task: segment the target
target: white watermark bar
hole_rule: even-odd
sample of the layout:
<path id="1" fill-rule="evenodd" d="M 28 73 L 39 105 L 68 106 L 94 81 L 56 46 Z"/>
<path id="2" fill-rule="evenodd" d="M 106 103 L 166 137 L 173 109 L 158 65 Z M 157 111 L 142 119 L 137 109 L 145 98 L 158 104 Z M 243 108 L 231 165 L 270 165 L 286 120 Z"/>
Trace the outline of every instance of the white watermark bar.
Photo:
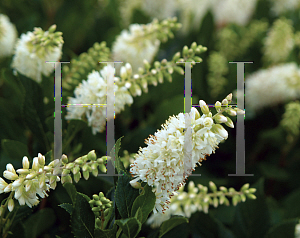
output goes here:
<path id="1" fill-rule="evenodd" d="M 115 127 L 114 123 L 115 113 L 115 102 L 114 81 L 114 64 L 117 63 L 124 63 L 122 62 L 98 62 L 101 63 L 106 63 L 108 68 L 107 69 L 106 81 L 107 83 L 107 94 L 106 115 L 107 117 L 106 134 L 107 154 L 111 159 L 107 161 L 107 174 L 102 174 L 98 176 L 123 176 L 123 174 L 115 174 L 115 147 L 114 149 L 115 141 Z"/>
<path id="2" fill-rule="evenodd" d="M 61 64 L 64 63 L 71 63 L 69 62 L 47 62 L 46 60 L 46 63 L 54 63 L 55 75 L 54 85 L 55 83 L 54 95 L 55 106 L 54 117 L 54 159 L 58 159 L 60 160 L 62 156 L 62 122 L 61 113 L 62 115 L 61 108 L 62 94 L 61 79 L 62 81 Z"/>
<path id="3" fill-rule="evenodd" d="M 228 176 L 255 176 L 252 174 L 246 174 L 245 171 L 245 127 L 244 123 L 245 115 L 237 115 L 236 132 L 236 173 L 234 174 L 228 174 Z M 237 107 L 243 110 L 245 110 L 244 98 L 245 94 L 244 81 L 244 71 L 245 63 L 254 63 L 252 62 L 228 62 L 237 64 Z"/>

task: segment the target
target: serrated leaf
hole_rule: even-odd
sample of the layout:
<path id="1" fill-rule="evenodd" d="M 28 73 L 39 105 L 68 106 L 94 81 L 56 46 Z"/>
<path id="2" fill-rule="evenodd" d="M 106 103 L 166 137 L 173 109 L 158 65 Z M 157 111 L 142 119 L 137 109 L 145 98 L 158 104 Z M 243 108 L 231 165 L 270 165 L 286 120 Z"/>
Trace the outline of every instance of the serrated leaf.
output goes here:
<path id="1" fill-rule="evenodd" d="M 84 198 L 81 194 L 77 193 L 76 199 L 71 217 L 71 222 L 72 230 L 74 234 L 74 236 L 79 238 L 84 237 L 93 237 L 95 225 L 95 218 L 94 214 L 91 209 L 90 206 L 85 197 Z"/>
<path id="2" fill-rule="evenodd" d="M 112 229 L 103 230 L 99 228 L 96 228 L 95 231 L 94 238 L 115 238 L 116 236 L 117 230 L 117 226 L 115 223 L 112 228 Z"/>
<path id="3" fill-rule="evenodd" d="M 124 170 L 126 174 L 129 175 L 124 166 L 118 155 L 119 149 L 120 151 L 121 144 L 121 140 L 123 137 L 123 136 L 119 138 L 112 149 L 110 153 L 110 154 L 112 157 L 112 153 L 115 152 L 115 164 L 118 174 L 121 174 L 121 169 L 123 172 Z"/>
<path id="4" fill-rule="evenodd" d="M 119 212 L 122 218 L 126 218 L 130 217 L 132 206 L 134 201 L 139 194 L 138 190 L 133 188 L 129 183 L 131 179 L 125 174 L 122 176 L 118 176 L 118 182 L 115 193 L 115 201 Z M 123 172 L 122 169 L 121 172 Z"/>
<path id="5" fill-rule="evenodd" d="M 255 194 L 258 198 L 254 200 L 250 200 L 250 199 L 243 203 L 239 203 L 236 207 L 236 210 L 233 224 L 235 224 L 233 228 L 233 232 L 234 232 L 236 236 L 248 238 L 253 237 L 263 237 L 270 228 L 270 216 L 269 212 L 264 193 L 264 180 L 260 179 L 253 187 L 257 188 L 257 192 Z"/>
<path id="6" fill-rule="evenodd" d="M 142 220 L 140 220 L 143 224 L 147 219 L 148 215 L 150 214 L 153 209 L 155 205 L 156 197 L 154 193 L 153 194 L 152 189 L 150 186 L 146 185 L 143 189 L 143 191 L 135 200 L 132 207 L 131 214 L 132 218 L 140 207 L 142 214 Z"/>
<path id="7" fill-rule="evenodd" d="M 1 140 L 1 145 L 3 149 L 9 157 L 10 159 L 15 160 L 22 161 L 23 157 L 23 156 L 27 156 L 30 160 L 31 157 L 29 155 L 27 147 L 28 146 L 23 143 L 18 141 L 6 139 L 2 139 L 4 140 Z"/>
<path id="8" fill-rule="evenodd" d="M 137 236 L 141 229 L 142 224 L 136 219 L 138 218 L 133 217 L 125 219 L 117 220 L 114 222 L 121 228 L 124 233 L 124 234 L 128 236 L 128 238 L 134 238 Z"/>
<path id="9" fill-rule="evenodd" d="M 73 184 L 69 183 L 65 183 L 63 186 L 66 190 L 72 201 L 73 205 L 74 205 L 76 201 L 77 195 L 76 187 Z"/>
<path id="10" fill-rule="evenodd" d="M 163 222 L 160 227 L 159 230 L 159 238 L 160 238 L 169 231 L 173 229 L 175 227 L 183 223 L 188 223 L 188 219 L 184 217 L 180 216 L 174 216 L 168 220 Z"/>
<path id="11" fill-rule="evenodd" d="M 49 208 L 45 208 L 41 210 L 40 210 L 31 216 L 23 223 L 24 225 L 25 230 L 26 238 L 33 238 L 37 237 L 41 234 L 47 230 L 54 224 L 56 219 L 55 214 L 53 210 Z"/>
<path id="12" fill-rule="evenodd" d="M 73 205 L 68 203 L 62 203 L 64 204 L 60 204 L 59 206 L 64 209 L 71 215 L 73 211 Z"/>
<path id="13" fill-rule="evenodd" d="M 276 225 L 271 228 L 270 229 L 266 235 L 265 238 L 283 238 L 281 237 L 288 238 L 293 238 L 295 237 L 294 232 L 295 234 L 295 226 L 298 224 L 299 220 L 297 219 L 291 219 L 282 222 Z"/>

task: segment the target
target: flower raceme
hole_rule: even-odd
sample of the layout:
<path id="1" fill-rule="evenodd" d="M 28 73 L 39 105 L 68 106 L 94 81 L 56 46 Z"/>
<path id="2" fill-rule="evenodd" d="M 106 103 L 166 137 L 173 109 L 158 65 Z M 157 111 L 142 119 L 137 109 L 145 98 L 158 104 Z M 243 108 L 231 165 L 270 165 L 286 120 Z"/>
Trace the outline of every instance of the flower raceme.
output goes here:
<path id="1" fill-rule="evenodd" d="M 54 32 L 56 29 L 56 25 L 52 25 L 48 30 L 49 31 L 44 31 L 40 28 L 35 27 L 33 32 L 27 32 L 26 34 L 22 34 L 20 38 L 17 42 L 15 48 L 15 52 L 12 63 L 12 68 L 18 72 L 38 82 L 42 82 L 42 74 L 48 76 L 52 73 L 54 69 L 53 64 L 45 63 L 45 61 L 52 62 L 58 61 L 61 57 L 62 53 L 62 47 L 63 43 L 62 32 Z"/>
<path id="2" fill-rule="evenodd" d="M 223 204 L 229 206 L 230 203 L 227 197 L 232 197 L 232 203 L 235 207 L 239 202 L 245 202 L 246 198 L 251 199 L 256 199 L 256 197 L 253 193 L 257 190 L 254 188 L 249 188 L 249 184 L 246 184 L 241 187 L 240 191 L 236 191 L 233 187 L 228 189 L 223 186 L 219 187 L 219 192 L 216 186 L 211 180 L 209 183 L 209 187 L 212 192 L 210 194 L 208 191 L 208 187 L 198 184 L 196 187 L 193 181 L 189 181 L 187 188 L 187 192 L 184 191 L 184 186 L 181 186 L 178 191 L 174 193 L 174 196 L 170 200 L 170 208 L 164 214 L 158 213 L 152 214 L 147 221 L 147 224 L 150 224 L 152 228 L 160 227 L 161 223 L 169 219 L 173 215 L 180 215 L 185 217 L 190 218 L 193 213 L 197 211 L 202 211 L 207 214 L 209 209 L 210 204 L 216 207 Z"/>
<path id="3" fill-rule="evenodd" d="M 130 182 L 134 188 L 140 180 L 147 183 L 152 186 L 156 196 L 156 203 L 153 212 L 158 212 L 162 213 L 168 208 L 169 198 L 173 196 L 173 192 L 177 190 L 181 185 L 185 184 L 185 181 L 198 164 L 201 165 L 201 162 L 207 158 L 210 154 L 214 153 L 220 142 L 227 139 L 228 135 L 227 131 L 218 123 L 225 123 L 228 127 L 233 127 L 233 123 L 230 118 L 223 115 L 223 111 L 230 115 L 243 114 L 245 112 L 237 108 L 233 109 L 227 104 L 231 102 L 232 94 L 230 94 L 221 102 L 216 102 L 216 106 L 217 113 L 213 116 L 205 102 L 201 99 L 199 103 L 203 115 L 201 116 L 197 109 L 193 107 L 188 115 L 191 123 L 190 127 L 186 128 L 185 119 L 183 112 L 176 116 L 170 117 L 162 126 L 163 130 L 158 130 L 153 136 L 151 135 L 146 141 L 147 147 L 141 148 L 135 156 L 135 161 L 131 164 L 130 172 L 135 178 Z M 185 147 L 185 134 L 190 131 L 186 129 L 191 129 L 191 143 L 188 143 L 190 148 Z M 190 158 L 185 156 L 190 149 Z"/>
<path id="4" fill-rule="evenodd" d="M 88 153 L 88 154 L 78 158 L 73 162 L 68 163 L 68 159 L 66 155 L 62 155 L 61 160 L 56 159 L 45 166 L 45 156 L 39 153 L 38 156 L 33 159 L 32 167 L 30 170 L 30 164 L 28 159 L 25 155 L 22 160 L 23 168 L 21 169 L 15 170 L 12 164 L 7 164 L 6 169 L 3 173 L 3 177 L 8 180 L 11 180 L 11 183 L 7 183 L 4 179 L 0 177 L 0 193 L 11 193 L 10 197 L 8 200 L 8 207 L 9 211 L 12 211 L 14 207 L 14 201 L 12 195 L 18 201 L 20 205 L 26 205 L 30 207 L 38 204 L 39 202 L 37 195 L 42 198 L 49 195 L 46 193 L 51 189 L 55 190 L 58 180 L 62 183 L 72 183 L 71 172 L 72 171 L 74 179 L 76 183 L 80 180 L 81 176 L 80 168 L 82 171 L 83 176 L 87 181 L 90 171 L 96 178 L 99 168 L 102 172 L 106 171 L 105 163 L 107 158 L 97 158 L 94 150 Z"/>

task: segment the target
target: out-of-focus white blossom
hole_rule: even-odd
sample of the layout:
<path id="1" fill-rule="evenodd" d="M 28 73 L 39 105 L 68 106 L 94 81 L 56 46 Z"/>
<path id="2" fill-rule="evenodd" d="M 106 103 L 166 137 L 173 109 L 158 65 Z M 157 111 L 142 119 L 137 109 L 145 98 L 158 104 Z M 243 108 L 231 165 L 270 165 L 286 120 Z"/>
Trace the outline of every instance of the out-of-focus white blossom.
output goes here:
<path id="1" fill-rule="evenodd" d="M 46 33 L 40 28 L 34 28 L 34 32 L 27 32 L 26 34 L 22 34 L 20 38 L 16 43 L 15 52 L 12 63 L 12 68 L 16 71 L 40 83 L 42 79 L 42 74 L 45 76 L 49 76 L 54 70 L 54 63 L 45 63 L 48 62 L 53 62 L 57 61 L 61 58 L 63 41 L 61 32 L 54 32 L 56 28 L 56 25 L 52 25 Z"/>
<path id="2" fill-rule="evenodd" d="M 93 135 L 98 132 L 102 132 L 105 128 L 106 122 L 106 118 L 109 120 L 113 118 L 107 118 L 106 113 L 106 107 L 102 106 L 107 103 L 107 65 L 100 72 L 94 71 L 88 75 L 88 79 L 83 81 L 76 88 L 74 92 L 75 97 L 70 97 L 67 104 L 85 104 L 84 106 L 71 106 L 67 107 L 67 113 L 66 118 L 67 120 L 74 119 L 83 119 L 84 115 L 87 119 L 88 123 L 92 128 Z M 123 110 L 126 104 L 130 105 L 133 103 L 133 99 L 125 86 L 120 87 L 115 83 L 114 88 L 115 95 L 112 99 L 115 103 L 115 114 L 116 114 Z M 92 106 L 86 104 L 103 104 L 100 106 Z M 115 82 L 120 80 L 118 79 L 120 78 L 114 77 Z M 114 95 L 108 95 L 109 97 Z"/>
<path id="3" fill-rule="evenodd" d="M 271 11 L 275 16 L 278 16 L 288 11 L 292 11 L 296 10 L 300 8 L 300 1 L 298 0 L 270 0 L 271 4 L 272 4 Z"/>
<path id="4" fill-rule="evenodd" d="M 250 108 L 252 112 L 263 108 L 268 106 L 272 106 L 286 101 L 295 99 L 300 97 L 300 71 L 296 63 L 288 63 L 279 65 L 266 69 L 262 69 L 246 77 L 245 82 L 245 98 L 246 110 Z"/>
<path id="5" fill-rule="evenodd" d="M 116 40 L 113 44 L 112 48 L 112 52 L 114 61 L 121 61 L 130 63 L 132 67 L 133 73 L 136 73 L 139 67 L 143 67 L 143 61 L 145 58 L 148 62 L 152 62 L 158 50 L 160 45 L 160 41 L 156 37 L 156 35 L 146 33 L 156 30 L 157 25 L 150 23 L 146 25 L 135 24 L 129 25 L 129 30 L 123 30 L 120 35 L 116 39 Z"/>
<path id="6" fill-rule="evenodd" d="M 214 16 L 215 23 L 216 21 L 217 26 L 221 26 L 225 25 L 229 23 L 235 23 L 239 25 L 245 26 L 249 21 L 254 13 L 257 1 L 258 0 L 218 0 L 213 3 L 212 11 Z"/>
<path id="7" fill-rule="evenodd" d="M 9 19 L 6 15 L 0 14 L 0 57 L 4 57 L 12 55 L 14 46 L 17 38 L 17 31 L 15 26 L 11 23 Z"/>
<path id="8" fill-rule="evenodd" d="M 163 213 L 168 207 L 169 199 L 173 194 L 185 181 L 198 164 L 204 160 L 206 156 L 214 153 L 220 142 L 227 138 L 228 134 L 222 133 L 222 129 L 226 131 L 220 124 L 214 124 L 211 113 L 204 114 L 200 117 L 198 110 L 193 107 L 189 115 L 191 120 L 191 131 L 192 140 L 186 148 L 184 144 L 185 138 L 185 134 L 190 131 L 185 129 L 185 115 L 182 113 L 176 116 L 170 117 L 162 127 L 163 129 L 156 132 L 154 136 L 151 135 L 146 141 L 147 147 L 140 148 L 133 164 L 131 164 L 130 173 L 134 176 L 133 183 L 140 180 L 153 187 L 156 195 L 156 203 L 153 212 Z M 187 156 L 188 153 L 191 157 Z"/>
<path id="9" fill-rule="evenodd" d="M 295 238 L 300 238 L 300 220 L 299 222 L 295 227 Z"/>
<path id="10" fill-rule="evenodd" d="M 283 18 L 284 19 L 279 19 L 274 22 L 273 25 L 269 31 L 268 30 L 267 36 L 264 41 L 264 57 L 268 62 L 275 63 L 284 62 L 294 47 L 294 31 L 291 20 Z"/>
<path id="11" fill-rule="evenodd" d="M 145 13 L 153 18 L 158 18 L 156 19 L 162 20 L 170 17 L 174 17 L 177 9 L 178 9 L 178 6 L 177 1 L 179 0 L 143 0 L 141 6 L 141 8 Z"/>

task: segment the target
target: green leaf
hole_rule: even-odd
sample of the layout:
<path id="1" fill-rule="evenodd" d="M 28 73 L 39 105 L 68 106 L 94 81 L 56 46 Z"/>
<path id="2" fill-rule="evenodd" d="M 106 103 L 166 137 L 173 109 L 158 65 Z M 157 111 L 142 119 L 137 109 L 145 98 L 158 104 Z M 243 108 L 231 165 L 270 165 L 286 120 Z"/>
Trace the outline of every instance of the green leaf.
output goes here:
<path id="1" fill-rule="evenodd" d="M 297 219 L 291 219 L 282 222 L 279 224 L 274 226 L 270 229 L 265 237 L 266 238 L 283 238 L 281 237 L 288 238 L 293 238 L 295 237 L 294 232 L 295 234 L 295 226 L 298 224 L 299 220 Z"/>
<path id="2" fill-rule="evenodd" d="M 116 236 L 117 230 L 117 226 L 115 223 L 112 228 L 112 229 L 103 230 L 99 228 L 96 228 L 95 231 L 94 238 L 115 238 Z"/>
<path id="3" fill-rule="evenodd" d="M 134 201 L 139 194 L 138 190 L 133 188 L 130 184 L 130 177 L 125 174 L 122 176 L 118 176 L 118 181 L 115 193 L 115 201 L 119 212 L 122 218 L 126 218 L 130 217 L 132 206 Z M 121 172 L 123 172 L 122 169 Z"/>
<path id="4" fill-rule="evenodd" d="M 146 185 L 143 189 L 143 191 L 135 200 L 132 207 L 131 212 L 131 216 L 134 217 L 140 207 L 142 214 L 142 220 L 139 221 L 143 223 L 147 220 L 148 215 L 150 214 L 153 209 L 155 205 L 156 197 L 154 193 L 153 194 L 152 189 L 150 186 Z"/>
<path id="5" fill-rule="evenodd" d="M 163 222 L 160 227 L 159 230 L 159 238 L 160 238 L 169 231 L 173 229 L 175 227 L 183 223 L 188 223 L 188 219 L 184 217 L 178 216 L 174 216 L 168 220 Z"/>
<path id="6" fill-rule="evenodd" d="M 136 219 L 138 218 L 133 217 L 125 219 L 117 220 L 114 222 L 121 228 L 125 235 L 126 235 L 130 238 L 134 238 L 137 236 L 141 229 L 142 224 Z"/>
<path id="7" fill-rule="evenodd" d="M 3 139 L 1 142 L 1 145 L 3 149 L 9 157 L 11 159 L 21 161 L 24 156 L 26 156 L 30 159 L 31 158 L 29 155 L 27 147 L 24 143 L 17 141 L 7 139 Z"/>
<path id="8" fill-rule="evenodd" d="M 143 215 L 140 207 L 139 206 L 134 216 L 136 218 L 141 222 L 143 218 Z"/>
<path id="9" fill-rule="evenodd" d="M 125 171 L 126 174 L 129 175 L 124 166 L 118 155 L 119 149 L 120 151 L 121 143 L 121 139 L 125 136 L 123 136 L 119 138 L 112 149 L 110 153 L 110 154 L 112 157 L 112 153 L 115 152 L 115 164 L 118 174 L 121 174 L 121 170 Z"/>
<path id="10" fill-rule="evenodd" d="M 67 191 L 67 192 L 70 197 L 72 201 L 74 207 L 75 201 L 76 203 L 77 193 L 76 188 L 73 184 L 69 183 L 65 183 L 63 186 Z"/>
<path id="11" fill-rule="evenodd" d="M 68 203 L 62 203 L 64 204 L 60 204 L 59 206 L 64 209 L 71 215 L 73 211 L 73 205 Z"/>
<path id="12" fill-rule="evenodd" d="M 73 204 L 74 208 L 71 217 L 71 222 L 72 230 L 74 234 L 74 236 L 79 238 L 84 237 L 93 237 L 95 225 L 95 218 L 94 214 L 91 209 L 90 206 L 85 197 L 84 198 L 81 194 L 77 193 L 75 204 Z"/>
<path id="13" fill-rule="evenodd" d="M 235 218 L 233 223 L 234 225 L 233 230 L 236 236 L 248 238 L 253 237 L 263 237 L 270 228 L 270 216 L 269 212 L 264 193 L 264 180 L 260 179 L 253 187 L 257 188 L 257 192 L 255 194 L 258 199 L 250 200 L 250 199 L 243 203 L 239 203 L 236 208 Z"/>
<path id="14" fill-rule="evenodd" d="M 262 174 L 265 178 L 273 179 L 279 181 L 285 181 L 289 178 L 289 174 L 286 170 L 275 165 L 271 163 L 263 162 L 264 161 L 260 162 L 258 166 Z"/>
<path id="15" fill-rule="evenodd" d="M 43 209 L 38 211 L 27 219 L 23 224 L 25 228 L 25 230 L 26 238 L 33 238 L 37 237 L 50 228 L 54 224 L 56 219 L 55 214 L 53 210 L 49 208 L 45 208 Z"/>

